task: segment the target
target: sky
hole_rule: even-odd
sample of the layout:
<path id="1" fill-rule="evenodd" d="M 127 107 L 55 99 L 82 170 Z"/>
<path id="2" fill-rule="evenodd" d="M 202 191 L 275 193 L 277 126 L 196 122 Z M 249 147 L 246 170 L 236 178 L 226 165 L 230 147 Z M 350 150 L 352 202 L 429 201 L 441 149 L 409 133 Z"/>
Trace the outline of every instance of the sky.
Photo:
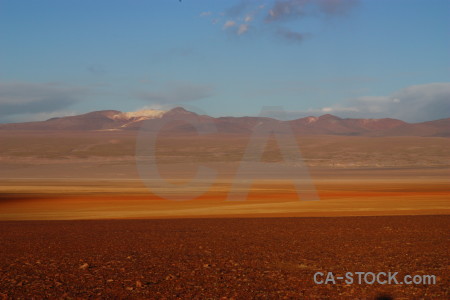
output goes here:
<path id="1" fill-rule="evenodd" d="M 258 115 L 264 106 L 282 106 L 290 119 L 311 115 L 317 116 L 329 113 L 342 117 L 365 118 L 395 117 L 412 123 L 450 117 L 450 1 L 444 0 L 161 0 L 0 0 L 0 123 L 45 120 L 52 117 L 78 114 L 98 110 L 136 111 L 142 109 L 167 109 L 177 106 L 196 109 L 213 116 L 231 116 Z"/>

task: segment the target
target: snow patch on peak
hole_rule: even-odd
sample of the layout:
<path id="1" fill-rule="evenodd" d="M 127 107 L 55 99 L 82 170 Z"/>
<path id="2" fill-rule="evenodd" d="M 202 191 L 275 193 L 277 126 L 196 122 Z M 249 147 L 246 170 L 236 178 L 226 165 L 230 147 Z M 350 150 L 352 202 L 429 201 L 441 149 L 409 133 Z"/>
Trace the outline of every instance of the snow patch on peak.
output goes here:
<path id="1" fill-rule="evenodd" d="M 306 118 L 307 123 L 312 123 L 317 121 L 318 119 L 318 117 L 310 116 Z"/>
<path id="2" fill-rule="evenodd" d="M 138 119 L 142 120 L 149 119 L 161 118 L 166 112 L 167 111 L 152 109 L 144 109 L 139 111 L 131 112 L 123 112 L 115 115 L 111 118 L 118 120 L 125 120 Z"/>

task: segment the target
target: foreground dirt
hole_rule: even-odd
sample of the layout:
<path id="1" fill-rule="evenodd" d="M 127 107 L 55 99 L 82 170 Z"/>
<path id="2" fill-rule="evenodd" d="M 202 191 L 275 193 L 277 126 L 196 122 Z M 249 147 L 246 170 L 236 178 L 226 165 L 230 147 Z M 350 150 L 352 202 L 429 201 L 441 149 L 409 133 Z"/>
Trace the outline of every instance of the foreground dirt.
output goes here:
<path id="1" fill-rule="evenodd" d="M 424 298 L 449 299 L 449 278 L 450 216 L 410 216 L 303 218 L 205 219 L 151 220 L 33 221 L 0 221 L 0 298 L 100 298 L 207 299 L 234 298 L 238 299 L 317 298 L 374 298 L 384 295 L 400 299 Z M 341 275 L 347 272 L 399 272 L 399 276 L 428 274 L 437 276 L 436 285 L 400 285 L 358 284 L 348 285 L 338 280 L 337 284 L 318 285 L 313 282 L 313 274 L 319 271 Z"/>

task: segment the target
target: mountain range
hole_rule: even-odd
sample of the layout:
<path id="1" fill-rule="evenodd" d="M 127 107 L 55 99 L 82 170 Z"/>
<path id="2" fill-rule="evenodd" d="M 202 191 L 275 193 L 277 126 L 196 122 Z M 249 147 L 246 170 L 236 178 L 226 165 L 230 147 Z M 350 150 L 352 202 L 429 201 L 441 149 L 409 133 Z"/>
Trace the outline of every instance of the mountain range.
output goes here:
<path id="1" fill-rule="evenodd" d="M 366 136 L 431 136 L 450 137 L 450 118 L 418 123 L 408 123 L 400 120 L 388 118 L 376 119 L 366 119 L 342 118 L 329 114 L 318 117 L 311 116 L 287 121 L 278 121 L 265 117 L 212 117 L 205 115 L 199 115 L 179 107 L 168 111 L 156 110 L 143 110 L 135 112 L 124 112 L 113 110 L 96 111 L 79 115 L 54 118 L 44 121 L 0 124 L 0 130 L 43 130 L 62 131 L 66 130 L 75 131 L 135 131 L 140 129 L 144 121 L 148 122 L 148 127 L 157 126 L 163 119 L 175 119 L 179 121 L 169 122 L 164 130 L 173 133 L 187 134 L 196 131 L 192 126 L 178 119 L 195 119 L 199 121 L 214 122 L 219 133 L 238 134 L 250 134 L 254 128 L 265 122 L 285 122 L 290 125 L 294 133 L 298 135 L 343 135 Z"/>

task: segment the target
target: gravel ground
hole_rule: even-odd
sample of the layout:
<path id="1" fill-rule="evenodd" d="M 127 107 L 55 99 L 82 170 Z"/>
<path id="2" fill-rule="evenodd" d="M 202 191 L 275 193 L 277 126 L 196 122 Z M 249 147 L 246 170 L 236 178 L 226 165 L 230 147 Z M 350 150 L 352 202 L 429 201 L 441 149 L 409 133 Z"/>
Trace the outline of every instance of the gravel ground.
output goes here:
<path id="1" fill-rule="evenodd" d="M 449 299 L 449 280 L 450 216 L 384 216 L 376 217 L 213 219 L 67 221 L 22 221 L 0 222 L 0 299 L 61 298 L 67 299 L 104 298 L 197 299 L 243 299 L 354 298 L 373 299 L 382 297 L 400 299 L 422 298 Z M 350 284 L 338 280 L 336 284 L 315 284 L 313 280 L 314 273 L 319 272 L 332 272 L 337 276 L 350 272 L 399 272 L 398 278 L 402 279 L 404 275 L 436 275 L 438 281 L 434 285 L 414 284 L 410 285 Z"/>

